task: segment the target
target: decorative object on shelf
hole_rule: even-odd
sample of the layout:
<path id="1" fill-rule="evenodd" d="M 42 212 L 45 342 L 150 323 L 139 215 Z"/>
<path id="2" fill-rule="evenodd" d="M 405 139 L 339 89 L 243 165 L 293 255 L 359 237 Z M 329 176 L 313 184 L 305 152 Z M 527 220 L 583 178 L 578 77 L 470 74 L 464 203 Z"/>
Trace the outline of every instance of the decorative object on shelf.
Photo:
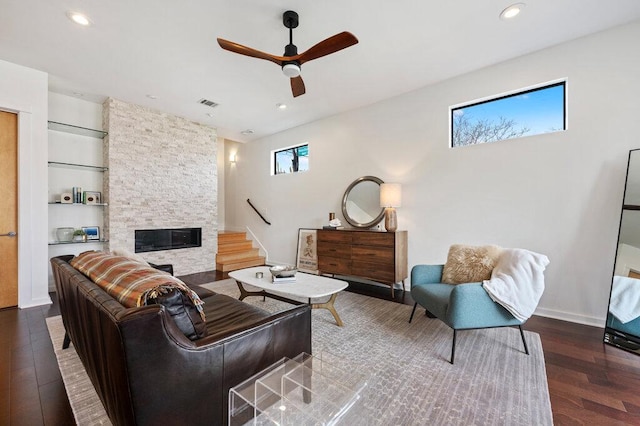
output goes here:
<path id="1" fill-rule="evenodd" d="M 56 233 L 57 241 L 60 242 L 70 242 L 73 240 L 74 234 L 74 228 L 68 227 L 61 227 L 56 229 Z"/>
<path id="2" fill-rule="evenodd" d="M 329 212 L 329 225 L 327 226 L 323 226 L 323 229 L 330 229 L 328 230 L 335 229 L 344 229 L 340 220 L 336 218 L 335 213 L 331 212 L 330 214 Z"/>
<path id="3" fill-rule="evenodd" d="M 73 241 L 78 242 L 86 242 L 87 240 L 87 236 L 83 229 L 75 229 L 73 233 Z"/>
<path id="4" fill-rule="evenodd" d="M 401 185 L 397 183 L 382 183 L 380 186 L 380 207 L 385 207 L 385 229 L 389 232 L 395 232 L 397 229 L 397 217 L 395 208 L 401 206 Z"/>
<path id="5" fill-rule="evenodd" d="M 94 241 L 95 240 L 100 240 L 100 228 L 97 226 L 91 226 L 89 227 L 82 227 L 82 231 L 83 231 L 86 237 L 86 240 Z"/>
<path id="6" fill-rule="evenodd" d="M 296 261 L 296 266 L 298 270 L 305 272 L 317 274 L 318 272 L 317 238 L 317 230 L 313 229 L 304 229 L 300 228 L 298 235 L 298 241 Z"/>
<path id="7" fill-rule="evenodd" d="M 73 197 L 71 193 L 62 193 L 61 196 L 60 202 L 64 204 L 69 204 L 73 203 Z"/>
<path id="8" fill-rule="evenodd" d="M 72 189 L 73 203 L 82 203 L 82 187 L 73 187 Z"/>
<path id="9" fill-rule="evenodd" d="M 323 229 L 335 230 L 344 229 L 344 227 L 339 219 L 333 218 L 335 219 L 330 220 L 329 225 L 327 226 L 323 226 Z"/>
<path id="10" fill-rule="evenodd" d="M 100 204 L 101 202 L 101 194 L 100 192 L 88 191 L 84 191 L 83 196 L 83 203 L 86 204 Z"/>

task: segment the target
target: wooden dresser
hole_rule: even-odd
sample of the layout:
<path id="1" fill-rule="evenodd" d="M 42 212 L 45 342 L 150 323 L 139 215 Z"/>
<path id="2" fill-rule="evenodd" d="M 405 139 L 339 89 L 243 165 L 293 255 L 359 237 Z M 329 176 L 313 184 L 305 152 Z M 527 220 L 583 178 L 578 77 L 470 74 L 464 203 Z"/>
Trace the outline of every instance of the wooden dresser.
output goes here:
<path id="1" fill-rule="evenodd" d="M 392 297 L 394 296 L 394 283 L 402 282 L 404 291 L 404 281 L 408 276 L 407 253 L 407 231 L 388 232 L 372 231 L 355 229 L 351 230 L 328 230 L 318 229 L 317 236 L 318 270 L 322 273 L 345 275 L 363 278 L 390 285 Z"/>

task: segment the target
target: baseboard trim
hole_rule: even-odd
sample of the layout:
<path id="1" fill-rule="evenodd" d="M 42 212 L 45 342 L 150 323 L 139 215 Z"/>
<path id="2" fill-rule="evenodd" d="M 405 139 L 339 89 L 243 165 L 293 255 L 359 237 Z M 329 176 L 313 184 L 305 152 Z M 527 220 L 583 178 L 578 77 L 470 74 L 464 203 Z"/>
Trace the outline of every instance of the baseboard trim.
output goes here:
<path id="1" fill-rule="evenodd" d="M 46 297 L 37 299 L 33 299 L 28 302 L 30 303 L 23 304 L 19 306 L 20 309 L 24 309 L 34 307 L 51 304 L 53 303 L 50 297 L 48 296 Z"/>
<path id="2" fill-rule="evenodd" d="M 576 314 L 560 311 L 549 309 L 542 308 L 538 307 L 534 313 L 534 315 L 556 319 L 580 324 L 602 328 L 604 328 L 605 323 L 605 319 Z"/>

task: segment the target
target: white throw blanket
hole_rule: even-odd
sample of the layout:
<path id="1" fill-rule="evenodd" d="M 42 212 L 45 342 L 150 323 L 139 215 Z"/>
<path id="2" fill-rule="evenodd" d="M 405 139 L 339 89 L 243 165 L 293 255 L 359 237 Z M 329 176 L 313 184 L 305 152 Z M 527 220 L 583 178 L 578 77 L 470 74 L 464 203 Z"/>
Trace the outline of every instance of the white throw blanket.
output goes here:
<path id="1" fill-rule="evenodd" d="M 532 315 L 536 308 L 544 289 L 544 278 L 543 273 L 549 262 L 547 256 L 522 249 L 513 249 L 505 248 L 501 254 L 496 265 L 491 274 L 491 279 L 483 281 L 483 287 L 494 301 L 505 307 L 517 320 L 524 321 Z"/>
<path id="2" fill-rule="evenodd" d="M 626 323 L 640 316 L 640 280 L 632 278 L 615 275 L 613 280 L 609 310 L 622 324 Z"/>

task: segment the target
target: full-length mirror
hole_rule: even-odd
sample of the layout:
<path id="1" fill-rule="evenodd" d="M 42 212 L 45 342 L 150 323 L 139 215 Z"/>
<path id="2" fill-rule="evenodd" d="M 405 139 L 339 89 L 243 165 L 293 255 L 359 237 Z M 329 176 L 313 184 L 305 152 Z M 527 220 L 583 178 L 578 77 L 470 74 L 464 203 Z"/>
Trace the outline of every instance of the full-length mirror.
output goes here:
<path id="1" fill-rule="evenodd" d="M 627 175 L 620 224 L 617 250 L 614 268 L 609 306 L 606 322 L 604 341 L 608 343 L 626 350 L 640 354 L 640 150 L 631 150 L 629 156 Z"/>
<path id="2" fill-rule="evenodd" d="M 384 215 L 384 208 L 380 208 L 380 184 L 385 183 L 380 179 L 373 176 L 363 176 L 351 183 L 344 193 L 342 205 L 342 212 L 345 219 L 350 225 L 360 228 L 369 228 L 374 226 L 381 221 Z"/>

